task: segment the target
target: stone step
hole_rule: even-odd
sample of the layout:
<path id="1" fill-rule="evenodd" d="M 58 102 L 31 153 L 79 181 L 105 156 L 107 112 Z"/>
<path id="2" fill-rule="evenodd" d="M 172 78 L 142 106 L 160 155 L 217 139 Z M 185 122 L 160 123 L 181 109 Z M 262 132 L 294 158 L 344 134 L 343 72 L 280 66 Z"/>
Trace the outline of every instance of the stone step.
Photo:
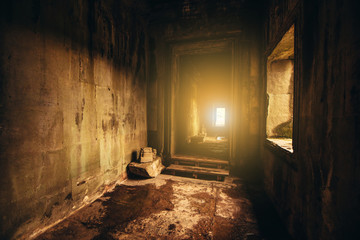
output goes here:
<path id="1" fill-rule="evenodd" d="M 214 167 L 219 169 L 223 168 L 228 169 L 229 163 L 229 161 L 225 160 L 208 158 L 202 157 L 191 156 L 181 155 L 176 155 L 171 157 L 173 163 L 177 165 L 182 164 L 189 165 L 193 165 L 196 167 L 200 167 L 204 165 L 207 166 Z"/>
<path id="2" fill-rule="evenodd" d="M 181 165 L 171 164 L 168 168 L 167 166 L 165 173 L 171 174 L 174 175 L 177 173 L 192 173 L 194 178 L 198 178 L 198 174 L 199 175 L 217 176 L 217 180 L 222 180 L 224 177 L 229 176 L 229 170 L 224 169 L 208 168 L 192 166 Z"/>

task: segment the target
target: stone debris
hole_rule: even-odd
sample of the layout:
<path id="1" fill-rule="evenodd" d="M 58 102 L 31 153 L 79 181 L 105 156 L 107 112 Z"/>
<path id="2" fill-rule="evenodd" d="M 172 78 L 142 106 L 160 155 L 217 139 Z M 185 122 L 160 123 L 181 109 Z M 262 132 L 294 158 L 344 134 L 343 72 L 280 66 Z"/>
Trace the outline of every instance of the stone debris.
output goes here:
<path id="1" fill-rule="evenodd" d="M 157 152 L 156 149 L 152 149 L 151 147 L 143 147 L 145 148 L 141 148 L 140 153 L 140 162 L 143 163 L 147 162 L 151 162 L 155 160 L 157 156 L 156 157 Z"/>
<path id="2" fill-rule="evenodd" d="M 161 157 L 159 156 L 158 155 L 155 159 L 155 160 L 148 162 L 143 162 L 139 163 L 135 162 L 131 162 L 128 166 L 130 172 L 136 175 L 149 178 L 153 178 L 159 175 L 165 168 L 165 167 L 162 163 Z"/>

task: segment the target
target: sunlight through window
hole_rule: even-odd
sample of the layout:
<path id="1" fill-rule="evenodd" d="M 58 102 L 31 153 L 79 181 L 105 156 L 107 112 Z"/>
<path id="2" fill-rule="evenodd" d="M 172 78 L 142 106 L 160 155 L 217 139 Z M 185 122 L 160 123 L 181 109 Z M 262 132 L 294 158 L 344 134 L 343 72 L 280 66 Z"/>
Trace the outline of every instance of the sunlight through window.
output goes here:
<path id="1" fill-rule="evenodd" d="M 215 122 L 215 126 L 220 127 L 225 126 L 225 108 L 216 108 Z"/>

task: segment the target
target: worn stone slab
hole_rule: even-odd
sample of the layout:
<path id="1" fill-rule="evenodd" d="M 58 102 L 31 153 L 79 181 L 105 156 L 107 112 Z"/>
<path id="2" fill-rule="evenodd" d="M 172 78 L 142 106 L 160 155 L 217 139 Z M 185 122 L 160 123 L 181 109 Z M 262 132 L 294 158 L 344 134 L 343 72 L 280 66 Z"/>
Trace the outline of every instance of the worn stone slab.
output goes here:
<path id="1" fill-rule="evenodd" d="M 143 163 L 132 162 L 128 165 L 129 169 L 130 172 L 136 175 L 144 177 L 151 177 L 153 178 L 159 175 L 165 168 L 163 164 L 162 165 L 161 157 L 156 157 L 156 159 L 154 161 Z"/>

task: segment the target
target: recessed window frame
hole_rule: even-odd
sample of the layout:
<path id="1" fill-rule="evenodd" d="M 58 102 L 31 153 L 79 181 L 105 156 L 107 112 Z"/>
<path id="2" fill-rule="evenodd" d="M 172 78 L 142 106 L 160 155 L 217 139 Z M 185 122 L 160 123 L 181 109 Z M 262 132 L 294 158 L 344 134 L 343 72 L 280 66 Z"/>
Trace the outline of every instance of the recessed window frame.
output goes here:
<path id="1" fill-rule="evenodd" d="M 265 77 L 265 89 L 264 93 L 266 101 L 265 108 L 266 115 L 265 116 L 265 125 L 264 129 L 265 141 L 265 145 L 270 149 L 286 157 L 286 158 L 290 163 L 295 164 L 293 161 L 297 152 L 297 146 L 299 114 L 299 94 L 298 89 L 300 74 L 299 59 L 301 58 L 300 53 L 297 46 L 299 45 L 298 30 L 298 24 L 295 17 L 283 30 L 281 35 L 276 39 L 277 41 L 270 46 L 265 53 Z M 293 70 L 293 115 L 292 140 L 292 151 L 287 150 L 287 149 L 282 147 L 278 144 L 276 142 L 272 141 L 267 138 L 267 114 L 268 110 L 267 89 L 267 74 L 268 58 L 273 52 L 285 35 L 291 27 L 294 27 L 294 47 Z"/>

